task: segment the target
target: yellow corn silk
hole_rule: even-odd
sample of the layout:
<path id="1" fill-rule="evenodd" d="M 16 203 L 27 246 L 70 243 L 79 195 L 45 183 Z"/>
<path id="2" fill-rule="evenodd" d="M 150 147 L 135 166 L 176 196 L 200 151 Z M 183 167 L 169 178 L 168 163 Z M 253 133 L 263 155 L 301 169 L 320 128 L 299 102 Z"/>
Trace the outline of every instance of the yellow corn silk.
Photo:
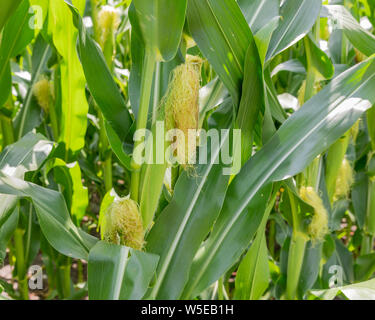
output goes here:
<path id="1" fill-rule="evenodd" d="M 102 237 L 104 241 L 120 245 L 124 245 L 139 250 L 143 249 L 144 243 L 144 233 L 141 216 L 139 211 L 138 204 L 132 200 L 127 198 L 123 198 L 113 202 L 108 208 L 104 216 L 101 228 Z"/>
<path id="2" fill-rule="evenodd" d="M 335 190 L 334 199 L 335 201 L 341 198 L 346 198 L 348 195 L 350 191 L 351 186 L 353 182 L 353 171 L 349 162 L 346 158 L 344 158 L 339 170 L 338 176 L 336 182 L 336 186 Z"/>
<path id="3" fill-rule="evenodd" d="M 302 200 L 311 206 L 314 210 L 314 214 L 312 218 L 311 222 L 308 228 L 309 235 L 313 241 L 321 241 L 328 232 L 328 215 L 322 200 L 317 193 L 312 187 L 301 187 L 300 192 L 300 196 Z"/>
<path id="4" fill-rule="evenodd" d="M 101 31 L 101 44 L 104 44 L 107 40 L 110 35 L 112 35 L 115 30 L 117 30 L 121 22 L 119 11 L 117 9 L 110 6 L 103 6 L 101 10 L 98 15 L 98 24 Z"/>
<path id="5" fill-rule="evenodd" d="M 189 136 L 189 130 L 198 130 L 199 118 L 199 100 L 200 78 L 200 73 L 202 62 L 201 58 L 188 55 L 185 63 L 178 66 L 173 70 L 172 79 L 168 87 L 168 90 L 162 102 L 162 108 L 165 114 L 165 122 L 167 130 L 178 129 L 181 134 L 175 131 L 177 158 L 178 161 L 185 169 L 194 161 L 197 144 L 197 136 L 190 131 L 190 139 Z"/>
<path id="6" fill-rule="evenodd" d="M 33 89 L 33 93 L 36 98 L 38 103 L 47 114 L 49 111 L 49 107 L 51 100 L 53 92 L 52 84 L 51 83 L 47 78 L 42 78 L 42 79 L 34 84 Z"/>

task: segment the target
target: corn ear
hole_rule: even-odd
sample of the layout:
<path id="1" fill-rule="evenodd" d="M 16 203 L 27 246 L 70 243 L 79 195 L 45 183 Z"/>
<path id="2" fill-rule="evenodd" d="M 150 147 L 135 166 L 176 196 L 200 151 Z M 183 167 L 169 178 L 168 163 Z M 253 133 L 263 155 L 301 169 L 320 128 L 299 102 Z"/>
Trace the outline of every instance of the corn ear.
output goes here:
<path id="1" fill-rule="evenodd" d="M 143 249 L 144 243 L 144 232 L 142 224 L 142 219 L 136 202 L 127 198 L 121 198 L 123 199 L 115 200 L 108 208 L 103 219 L 101 229 L 102 238 L 106 241 L 114 244 L 123 245 L 139 250 Z"/>
<path id="2" fill-rule="evenodd" d="M 308 229 L 309 234 L 313 241 L 321 241 L 328 232 L 328 215 L 326 210 L 323 204 L 322 200 L 317 193 L 312 187 L 302 187 L 300 190 L 300 195 L 301 199 L 314 208 L 314 214 L 310 223 Z"/>

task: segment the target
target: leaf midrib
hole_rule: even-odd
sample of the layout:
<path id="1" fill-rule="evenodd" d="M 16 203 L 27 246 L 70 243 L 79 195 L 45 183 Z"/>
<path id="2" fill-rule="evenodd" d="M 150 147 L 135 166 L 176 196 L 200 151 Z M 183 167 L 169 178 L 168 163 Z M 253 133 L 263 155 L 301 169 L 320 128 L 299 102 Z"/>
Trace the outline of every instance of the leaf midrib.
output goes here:
<path id="1" fill-rule="evenodd" d="M 168 268 L 169 268 L 169 264 L 172 259 L 184 231 L 185 227 L 188 222 L 190 218 L 199 196 L 203 187 L 212 168 L 215 163 L 216 158 L 217 158 L 222 147 L 228 136 L 229 132 L 227 132 L 225 136 L 221 141 L 220 146 L 215 150 L 214 157 L 211 157 L 211 161 L 204 174 L 200 184 L 199 185 L 187 210 L 183 220 L 178 229 L 175 240 L 171 245 L 163 264 L 162 268 L 159 273 L 156 283 L 150 296 L 156 297 Z"/>

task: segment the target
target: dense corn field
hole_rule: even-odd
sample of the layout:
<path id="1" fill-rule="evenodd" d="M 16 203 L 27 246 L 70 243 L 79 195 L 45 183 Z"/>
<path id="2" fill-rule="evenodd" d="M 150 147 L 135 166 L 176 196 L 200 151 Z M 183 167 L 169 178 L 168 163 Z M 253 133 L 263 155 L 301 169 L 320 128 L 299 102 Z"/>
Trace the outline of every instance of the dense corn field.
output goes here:
<path id="1" fill-rule="evenodd" d="M 1 0 L 0 10 L 0 299 L 189 300 L 220 300 L 375 299 L 375 9 L 374 0 L 60 0 Z"/>

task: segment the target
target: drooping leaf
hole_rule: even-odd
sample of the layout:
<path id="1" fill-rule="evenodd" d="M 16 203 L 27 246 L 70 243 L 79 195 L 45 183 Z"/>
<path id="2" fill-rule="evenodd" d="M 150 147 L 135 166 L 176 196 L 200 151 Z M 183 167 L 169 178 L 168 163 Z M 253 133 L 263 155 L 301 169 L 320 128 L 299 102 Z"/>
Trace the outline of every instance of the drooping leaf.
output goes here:
<path id="1" fill-rule="evenodd" d="M 53 143 L 47 140 L 40 134 L 29 133 L 20 140 L 4 149 L 0 156 L 0 172 L 4 173 L 4 174 L 19 178 L 23 178 L 25 173 L 29 171 L 34 171 L 38 169 L 50 153 L 53 147 Z M 0 227 L 4 222 L 5 220 L 14 208 L 17 202 L 17 197 L 13 195 L 6 195 L 0 194 Z"/>
<path id="2" fill-rule="evenodd" d="M 62 194 L 53 190 L 44 188 L 29 182 L 24 181 L 20 179 L 9 177 L 0 172 L 0 193 L 22 197 L 30 198 L 34 205 L 43 234 L 54 248 L 61 253 L 67 256 L 87 260 L 89 250 L 95 243 L 97 239 L 78 229 L 73 223 L 69 215 L 65 201 Z"/>
<path id="3" fill-rule="evenodd" d="M 360 51 L 366 55 L 369 56 L 375 53 L 375 36 L 368 31 L 364 29 L 360 25 L 346 8 L 340 5 L 327 5 L 323 7 L 328 10 L 328 16 L 332 18 L 334 22 L 334 26 L 338 29 L 343 31 L 345 35 L 353 45 L 355 47 Z"/>

